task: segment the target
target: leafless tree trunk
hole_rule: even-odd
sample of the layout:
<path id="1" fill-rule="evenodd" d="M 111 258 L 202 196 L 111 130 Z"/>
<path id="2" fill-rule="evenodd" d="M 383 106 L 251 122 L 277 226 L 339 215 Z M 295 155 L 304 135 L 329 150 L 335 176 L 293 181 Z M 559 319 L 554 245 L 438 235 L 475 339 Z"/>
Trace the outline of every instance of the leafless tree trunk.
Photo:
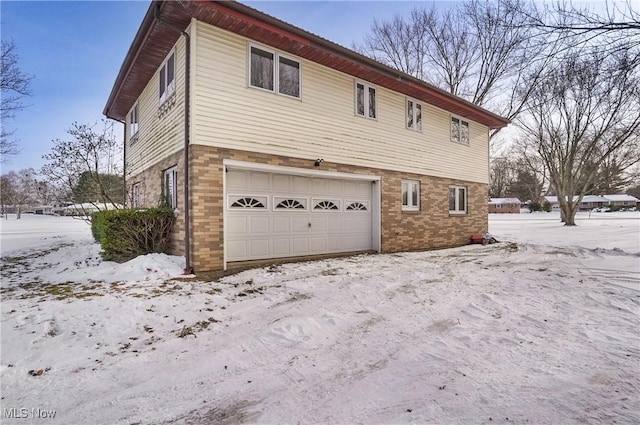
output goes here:
<path id="1" fill-rule="evenodd" d="M 525 143 L 537 152 L 549 173 L 550 181 L 556 191 L 565 225 L 575 225 L 575 216 L 586 190 L 595 180 L 598 170 L 597 164 L 601 164 L 623 149 L 636 149 L 639 140 L 640 122 L 640 66 L 632 59 L 637 53 L 630 49 L 615 54 L 594 51 L 588 55 L 581 51 L 567 56 L 557 68 L 545 74 L 528 103 L 528 113 L 518 120 L 525 133 Z M 631 163 L 638 162 L 638 156 L 628 159 Z"/>

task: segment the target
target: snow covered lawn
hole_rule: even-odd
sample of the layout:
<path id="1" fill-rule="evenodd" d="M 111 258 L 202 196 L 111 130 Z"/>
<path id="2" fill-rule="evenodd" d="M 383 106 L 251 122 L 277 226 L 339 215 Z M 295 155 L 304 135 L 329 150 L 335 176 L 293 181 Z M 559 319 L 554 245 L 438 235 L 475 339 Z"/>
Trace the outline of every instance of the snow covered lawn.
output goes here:
<path id="1" fill-rule="evenodd" d="M 563 228 L 556 214 L 491 215 L 489 230 L 501 243 L 427 252 L 361 256 L 258 268 L 212 282 L 180 277 L 183 259 L 162 255 L 144 256 L 122 265 L 102 262 L 86 224 L 61 217 L 26 216 L 20 223 L 2 220 L 1 347 L 0 366 L 2 423 L 93 424 L 330 423 L 501 424 L 640 424 L 640 213 L 605 213 L 579 216 L 577 228 Z M 34 228 L 46 229 L 49 240 L 19 242 Z"/>

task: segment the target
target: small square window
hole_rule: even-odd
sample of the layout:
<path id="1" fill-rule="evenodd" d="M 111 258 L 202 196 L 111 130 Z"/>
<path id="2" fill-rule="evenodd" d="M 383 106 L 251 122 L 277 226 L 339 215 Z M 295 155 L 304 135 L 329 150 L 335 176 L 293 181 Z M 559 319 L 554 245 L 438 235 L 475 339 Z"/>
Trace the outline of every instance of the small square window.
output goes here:
<path id="1" fill-rule="evenodd" d="M 449 186 L 449 212 L 455 214 L 463 214 L 467 212 L 467 191 L 466 187 L 462 186 Z"/>
<path id="2" fill-rule="evenodd" d="M 451 141 L 464 144 L 469 144 L 469 124 L 468 122 L 456 117 L 451 117 Z"/>
<path id="3" fill-rule="evenodd" d="M 402 180 L 402 211 L 418 211 L 420 207 L 419 208 L 420 200 L 419 181 L 409 180 Z"/>
<path id="4" fill-rule="evenodd" d="M 376 88 L 360 82 L 355 82 L 355 111 L 356 115 L 372 119 L 376 119 L 377 117 Z"/>

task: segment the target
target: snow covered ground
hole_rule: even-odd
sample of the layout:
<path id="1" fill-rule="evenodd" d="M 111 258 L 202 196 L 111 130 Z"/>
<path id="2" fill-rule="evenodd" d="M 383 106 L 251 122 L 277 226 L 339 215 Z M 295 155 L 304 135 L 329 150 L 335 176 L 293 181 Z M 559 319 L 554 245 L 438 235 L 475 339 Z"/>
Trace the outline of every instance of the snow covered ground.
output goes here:
<path id="1" fill-rule="evenodd" d="M 184 264 L 181 258 L 150 254 L 121 265 L 102 262 L 87 225 L 69 218 L 32 216 L 0 223 L 2 251 L 0 376 L 2 424 L 21 423 L 73 424 L 392 423 L 439 424 L 640 424 L 640 213 L 580 214 L 577 227 L 563 228 L 555 213 L 490 216 L 490 231 L 501 243 L 486 246 L 474 245 L 439 251 L 360 256 L 259 268 L 211 282 L 179 277 Z M 34 229 L 42 229 L 43 237 L 30 239 Z"/>

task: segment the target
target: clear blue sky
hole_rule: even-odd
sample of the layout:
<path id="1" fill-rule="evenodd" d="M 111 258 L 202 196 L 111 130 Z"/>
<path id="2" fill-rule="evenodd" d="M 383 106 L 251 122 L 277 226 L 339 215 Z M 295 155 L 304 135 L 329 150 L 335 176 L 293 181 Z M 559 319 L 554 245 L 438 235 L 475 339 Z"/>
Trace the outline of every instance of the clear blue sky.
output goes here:
<path id="1" fill-rule="evenodd" d="M 7 123 L 7 128 L 16 130 L 15 136 L 20 139 L 21 153 L 2 166 L 1 173 L 31 167 L 38 169 L 45 163 L 41 157 L 50 151 L 52 140 L 67 138 L 66 131 L 74 121 L 81 123 L 93 123 L 103 118 L 102 111 L 121 65 L 149 5 L 148 1 L 9 1 L 1 0 L 0 5 L 1 40 L 14 40 L 18 51 L 20 68 L 24 72 L 34 76 L 32 83 L 32 96 L 25 99 L 26 108 L 18 113 L 17 118 Z M 431 2 L 365 1 L 247 1 L 242 3 L 347 47 L 351 47 L 353 42 L 360 43 L 375 19 L 386 20 L 397 14 L 406 15 L 415 6 L 431 7 Z M 115 133 L 121 138 L 122 132 L 120 124 Z"/>

